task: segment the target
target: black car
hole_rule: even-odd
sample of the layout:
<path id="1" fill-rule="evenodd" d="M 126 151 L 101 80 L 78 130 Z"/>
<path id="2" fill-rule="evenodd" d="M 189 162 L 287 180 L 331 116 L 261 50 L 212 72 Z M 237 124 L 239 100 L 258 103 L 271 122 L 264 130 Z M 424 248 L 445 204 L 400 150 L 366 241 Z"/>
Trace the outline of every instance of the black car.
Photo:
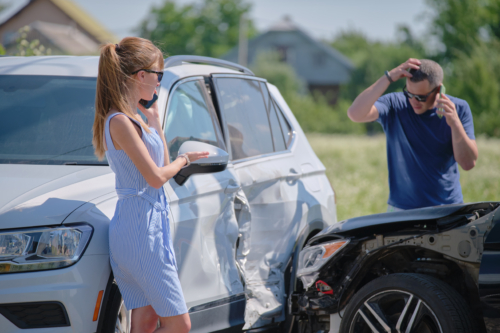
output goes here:
<path id="1" fill-rule="evenodd" d="M 481 202 L 466 204 L 448 205 L 366 216 L 346 220 L 334 225 L 311 238 L 300 254 L 297 273 L 297 292 L 291 295 L 289 301 L 290 312 L 295 316 L 294 329 L 299 332 L 407 332 L 464 332 L 500 332 L 500 202 Z"/>

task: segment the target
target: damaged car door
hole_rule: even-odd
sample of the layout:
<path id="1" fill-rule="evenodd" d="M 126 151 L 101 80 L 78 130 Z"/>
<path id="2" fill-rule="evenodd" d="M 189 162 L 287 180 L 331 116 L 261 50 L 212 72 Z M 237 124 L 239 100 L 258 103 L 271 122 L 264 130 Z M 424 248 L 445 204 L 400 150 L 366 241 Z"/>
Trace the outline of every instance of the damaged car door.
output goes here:
<path id="1" fill-rule="evenodd" d="M 245 251 L 238 249 L 238 261 L 244 277 L 247 299 L 244 329 L 255 328 L 284 320 L 285 300 L 284 272 L 297 238 L 299 223 L 292 223 L 302 220 L 297 208 L 300 204 L 299 192 L 300 166 L 297 159 L 287 148 L 291 135 L 290 127 L 281 113 L 276 107 L 270 96 L 265 80 L 253 77 L 221 74 L 213 75 L 223 121 L 229 142 L 230 159 L 242 188 L 243 194 L 247 204 L 251 222 L 248 228 L 244 228 L 241 236 L 251 247 Z"/>
<path id="2" fill-rule="evenodd" d="M 169 180 L 164 187 L 169 199 L 171 212 L 170 217 L 174 231 L 173 239 L 180 280 L 193 325 L 192 332 L 213 331 L 243 323 L 245 300 L 241 280 L 235 261 L 235 248 L 238 235 L 238 227 L 234 211 L 234 198 L 239 187 L 234 175 L 229 168 L 221 172 L 193 175 L 181 186 L 176 183 L 174 178 Z M 200 141 L 220 148 L 225 149 L 219 124 L 204 77 L 187 78 L 176 83 L 170 93 L 164 127 L 171 162 L 177 157 L 179 148 L 185 141 Z M 207 318 L 207 313 L 210 321 L 202 320 L 196 316 Z"/>

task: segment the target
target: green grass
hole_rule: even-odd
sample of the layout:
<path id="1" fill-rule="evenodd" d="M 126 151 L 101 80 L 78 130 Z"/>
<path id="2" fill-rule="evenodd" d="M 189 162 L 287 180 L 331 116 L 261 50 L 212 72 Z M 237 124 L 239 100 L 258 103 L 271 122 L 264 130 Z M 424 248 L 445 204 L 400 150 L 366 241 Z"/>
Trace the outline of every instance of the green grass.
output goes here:
<path id="1" fill-rule="evenodd" d="M 372 137 L 362 136 L 312 134 L 307 134 L 308 139 L 312 147 L 325 166 L 327 175 L 337 195 L 337 216 L 339 221 L 353 217 L 376 213 L 385 212 L 387 208 L 387 199 L 389 194 L 385 136 L 381 135 Z M 494 139 L 478 138 L 479 158 L 475 167 L 467 172 L 460 169 L 461 183 L 465 202 L 488 201 L 500 201 L 500 139 Z"/>

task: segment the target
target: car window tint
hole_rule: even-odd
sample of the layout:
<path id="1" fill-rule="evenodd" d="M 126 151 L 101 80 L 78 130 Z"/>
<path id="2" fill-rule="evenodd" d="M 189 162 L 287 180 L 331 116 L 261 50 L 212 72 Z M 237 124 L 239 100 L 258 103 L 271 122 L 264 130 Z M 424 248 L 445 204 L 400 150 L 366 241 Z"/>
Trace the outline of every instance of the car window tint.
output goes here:
<path id="1" fill-rule="evenodd" d="M 225 149 L 221 139 L 219 127 L 215 124 L 214 119 L 213 107 L 204 87 L 204 82 L 200 80 L 185 82 L 178 87 L 171 96 L 168 106 L 166 123 L 164 131 L 169 149 L 170 160 L 172 161 L 177 157 L 180 146 L 186 141 L 198 141 L 210 144 Z"/>
<path id="2" fill-rule="evenodd" d="M 270 97 L 270 95 L 265 82 L 260 82 L 262 92 L 268 112 L 272 133 L 275 151 L 281 151 L 286 150 L 285 142 L 282 131 L 281 126 L 278 119 L 275 106 Z"/>
<path id="3" fill-rule="evenodd" d="M 107 165 L 107 160 L 99 161 L 95 155 L 92 143 L 92 127 L 94 122 L 95 110 L 96 78 L 35 75 L 0 75 L 0 142 L 0 163 L 7 164 L 96 164 Z"/>
<path id="4" fill-rule="evenodd" d="M 274 152 L 273 143 L 267 111 L 261 89 L 258 81 L 245 79 L 229 78 L 218 78 L 216 82 L 219 90 L 221 108 L 224 114 L 229 133 L 232 155 L 232 159 L 235 160 Z"/>
<path id="5" fill-rule="evenodd" d="M 288 122 L 283 115 L 281 111 L 274 102 L 272 103 L 275 109 L 278 116 L 284 138 L 285 138 L 286 145 L 287 147 L 290 145 L 292 137 L 292 129 Z"/>

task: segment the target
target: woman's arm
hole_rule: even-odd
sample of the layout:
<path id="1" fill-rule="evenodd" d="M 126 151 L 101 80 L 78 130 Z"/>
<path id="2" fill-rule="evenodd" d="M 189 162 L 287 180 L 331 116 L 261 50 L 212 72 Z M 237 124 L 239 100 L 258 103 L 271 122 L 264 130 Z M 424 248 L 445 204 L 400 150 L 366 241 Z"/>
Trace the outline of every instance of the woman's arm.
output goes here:
<path id="1" fill-rule="evenodd" d="M 113 142 L 116 142 L 132 161 L 149 185 L 158 189 L 171 178 L 177 174 L 183 166 L 187 163 L 185 158 L 177 158 L 174 162 L 162 167 L 158 167 L 152 159 L 145 145 L 130 119 L 124 115 L 118 115 L 111 119 L 109 127 Z M 199 159 L 208 157 L 209 152 L 191 152 L 187 154 L 191 162 Z M 166 146 L 164 137 L 164 145 Z"/>

